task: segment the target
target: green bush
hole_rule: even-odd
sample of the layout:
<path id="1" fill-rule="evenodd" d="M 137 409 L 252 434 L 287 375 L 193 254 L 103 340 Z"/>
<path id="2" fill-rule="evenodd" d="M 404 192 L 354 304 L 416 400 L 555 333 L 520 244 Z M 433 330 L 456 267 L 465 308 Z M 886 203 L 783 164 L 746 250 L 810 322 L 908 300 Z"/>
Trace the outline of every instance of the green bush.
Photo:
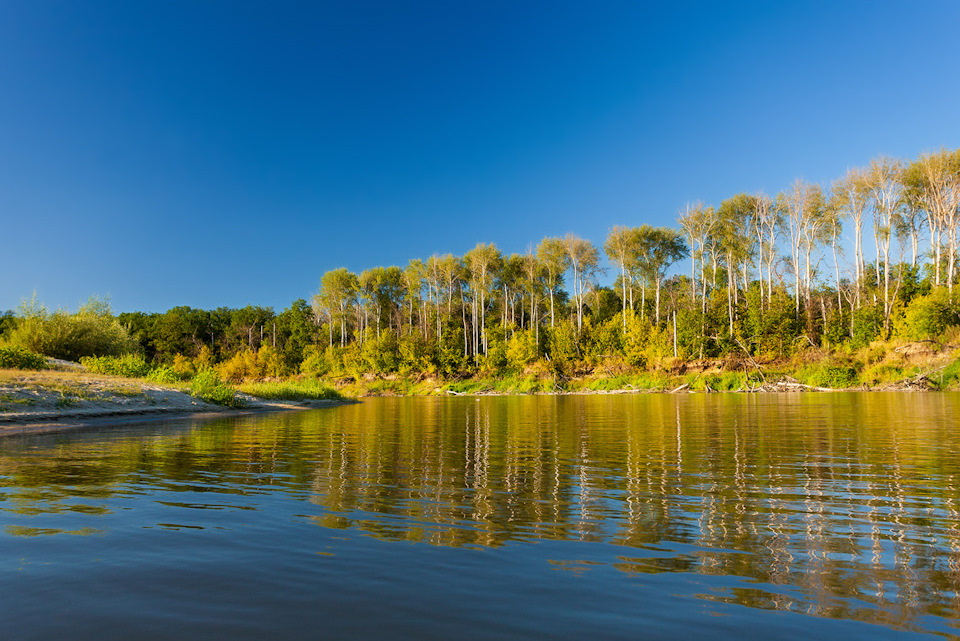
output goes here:
<path id="1" fill-rule="evenodd" d="M 960 381 L 960 359 L 959 358 L 942 370 L 939 377 L 934 376 L 933 379 L 938 382 L 939 382 L 941 389 L 946 388 L 955 389 Z"/>
<path id="2" fill-rule="evenodd" d="M 73 315 L 62 309 L 50 314 L 35 298 L 21 304 L 18 314 L 18 325 L 8 334 L 7 343 L 39 354 L 77 362 L 83 356 L 116 356 L 134 351 L 137 346 L 136 342 L 112 315 L 108 302 L 102 299 L 92 298 Z"/>
<path id="3" fill-rule="evenodd" d="M 184 380 L 184 376 L 171 367 L 165 366 L 153 369 L 146 377 L 149 380 L 159 383 L 165 383 L 167 384 L 178 383 Z"/>
<path id="4" fill-rule="evenodd" d="M 238 398 L 233 388 L 221 379 L 218 373 L 211 369 L 205 369 L 195 374 L 190 387 L 192 396 L 215 404 L 238 408 L 244 405 L 242 399 Z"/>
<path id="5" fill-rule="evenodd" d="M 0 368 L 19 369 L 30 369 L 39 370 L 47 368 L 46 359 L 42 356 L 17 346 L 10 347 L 0 347 Z"/>
<path id="6" fill-rule="evenodd" d="M 960 324 L 960 319 L 956 304 L 952 304 L 945 288 L 941 289 L 930 294 L 916 297 L 906 308 L 902 317 L 898 318 L 896 324 L 896 330 L 898 335 L 909 340 L 917 340 L 934 339 L 944 332 L 948 326 Z"/>
<path id="7" fill-rule="evenodd" d="M 856 384 L 857 380 L 857 372 L 853 367 L 821 364 L 801 370 L 798 374 L 799 378 L 805 383 L 811 386 L 838 389 L 850 387 Z"/>
<path id="8" fill-rule="evenodd" d="M 141 355 L 131 354 L 120 356 L 81 357 L 80 361 L 92 373 L 138 378 L 147 377 L 151 372 L 152 368 Z"/>
<path id="9" fill-rule="evenodd" d="M 323 376 L 329 373 L 331 368 L 330 361 L 327 356 L 325 349 L 312 345 L 308 345 L 304 350 L 304 359 L 300 365 L 300 372 L 303 374 L 318 377 Z"/>
<path id="10" fill-rule="evenodd" d="M 883 329 L 883 313 L 876 305 L 868 305 L 855 310 L 853 317 L 853 330 L 851 340 L 851 346 L 854 348 L 860 348 L 868 345 L 873 341 L 879 338 Z"/>

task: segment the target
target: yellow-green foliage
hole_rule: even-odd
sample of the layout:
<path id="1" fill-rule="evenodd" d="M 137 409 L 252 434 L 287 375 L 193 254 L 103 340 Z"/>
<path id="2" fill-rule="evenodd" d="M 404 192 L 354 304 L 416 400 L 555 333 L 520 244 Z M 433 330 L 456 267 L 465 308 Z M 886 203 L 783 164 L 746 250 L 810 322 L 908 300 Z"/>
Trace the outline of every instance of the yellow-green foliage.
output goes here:
<path id="1" fill-rule="evenodd" d="M 194 373 L 202 369 L 207 369 L 213 367 L 214 359 L 212 351 L 208 345 L 203 345 L 200 349 L 197 356 L 193 359 L 192 368 Z"/>
<path id="2" fill-rule="evenodd" d="M 806 385 L 835 389 L 842 389 L 857 385 L 857 370 L 851 366 L 828 363 L 817 363 L 802 368 L 796 373 L 796 378 Z"/>
<path id="3" fill-rule="evenodd" d="M 604 390 L 636 390 L 659 391 L 670 389 L 678 385 L 677 381 L 667 374 L 652 372 L 647 373 L 612 376 L 589 380 L 582 385 L 579 389 L 599 391 Z"/>
<path id="4" fill-rule="evenodd" d="M 7 341 L 11 346 L 20 347 L 32 352 L 62 359 L 76 361 L 85 356 L 115 356 L 135 351 L 137 344 L 113 316 L 106 300 L 92 298 L 73 315 L 62 309 L 50 314 L 35 298 L 23 303 L 19 309 L 17 326 L 8 334 Z"/>
<path id="5" fill-rule="evenodd" d="M 672 329 L 654 327 L 650 320 L 628 312 L 627 323 L 627 329 L 624 344 L 624 352 L 627 362 L 639 368 L 652 367 L 659 365 L 662 360 L 672 355 Z"/>
<path id="6" fill-rule="evenodd" d="M 304 350 L 304 359 L 299 367 L 302 374 L 319 377 L 327 374 L 330 370 L 330 363 L 327 357 L 325 348 L 314 345 L 309 345 Z"/>
<path id="7" fill-rule="evenodd" d="M 297 381 L 246 383 L 239 387 L 240 391 L 262 399 L 279 400 L 342 400 L 346 398 L 334 389 L 316 380 L 309 379 Z"/>
<path id="8" fill-rule="evenodd" d="M 951 301 L 945 287 L 924 296 L 919 296 L 912 300 L 902 315 L 896 316 L 894 325 L 896 334 L 909 340 L 937 339 L 949 326 L 957 326 L 960 322 L 958 315 L 958 306 L 956 301 Z"/>
<path id="9" fill-rule="evenodd" d="M 549 351 L 550 357 L 554 363 L 561 364 L 569 363 L 579 358 L 579 352 L 577 346 L 576 328 L 570 323 L 563 322 L 558 324 L 553 328 L 548 331 L 549 339 Z"/>
<path id="10" fill-rule="evenodd" d="M 705 391 L 708 389 L 712 391 L 735 391 L 749 388 L 753 382 L 752 376 L 744 372 L 722 372 L 720 373 L 688 376 L 686 381 L 694 391 Z"/>
<path id="11" fill-rule="evenodd" d="M 103 356 L 81 357 L 80 362 L 92 373 L 138 378 L 148 376 L 152 369 L 142 356 L 134 354 L 126 354 L 122 356 Z"/>
<path id="12" fill-rule="evenodd" d="M 205 369 L 197 373 L 190 384 L 190 393 L 195 397 L 213 403 L 233 407 L 242 407 L 244 403 L 235 393 L 234 389 L 221 379 L 217 372 L 211 369 Z"/>
<path id="13" fill-rule="evenodd" d="M 0 347 L 0 368 L 15 369 L 25 369 L 40 370 L 47 369 L 46 360 L 43 356 L 29 351 L 21 347 L 13 346 L 11 347 Z"/>
<path id="14" fill-rule="evenodd" d="M 437 370 L 434 361 L 436 347 L 434 342 L 423 338 L 422 334 L 414 333 L 401 336 L 399 340 L 399 356 L 400 362 L 399 371 L 403 373 L 420 372 L 427 374 L 432 374 Z"/>
<path id="15" fill-rule="evenodd" d="M 535 332 L 530 330 L 521 330 L 516 330 L 506 343 L 506 358 L 509 365 L 513 370 L 520 371 L 525 366 L 536 361 L 539 355 Z"/>
<path id="16" fill-rule="evenodd" d="M 954 361 L 941 371 L 939 377 L 933 377 L 935 381 L 939 383 L 941 389 L 956 389 L 960 383 L 960 358 L 957 358 L 957 354 L 954 354 Z"/>
<path id="17" fill-rule="evenodd" d="M 261 380 L 270 377 L 279 377 L 283 369 L 282 359 L 270 346 L 263 346 L 256 352 L 248 349 L 238 353 L 217 367 L 219 374 L 228 380 L 236 382 Z"/>
<path id="18" fill-rule="evenodd" d="M 612 355 L 618 355 L 623 352 L 624 334 L 624 326 L 622 314 L 617 314 L 598 327 L 594 328 L 592 351 L 593 355 L 600 357 L 608 357 Z"/>
<path id="19" fill-rule="evenodd" d="M 171 367 L 167 366 L 161 366 L 152 370 L 146 377 L 149 380 L 165 384 L 175 384 L 185 379 Z"/>
<path id="20" fill-rule="evenodd" d="M 192 377 L 197 371 L 197 367 L 191 359 L 178 353 L 175 356 L 170 368 L 175 375 L 181 380 L 186 380 Z M 206 348 L 209 354 L 209 348 L 204 346 L 205 350 Z M 199 367 L 203 367 L 202 363 Z"/>

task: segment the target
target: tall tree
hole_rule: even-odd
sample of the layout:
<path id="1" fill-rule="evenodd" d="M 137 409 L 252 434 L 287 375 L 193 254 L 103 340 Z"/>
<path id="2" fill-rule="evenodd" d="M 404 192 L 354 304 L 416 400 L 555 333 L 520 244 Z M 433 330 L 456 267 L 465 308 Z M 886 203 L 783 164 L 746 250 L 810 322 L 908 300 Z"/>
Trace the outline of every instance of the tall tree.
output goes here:
<path id="1" fill-rule="evenodd" d="M 724 258 L 727 274 L 727 289 L 729 333 L 733 337 L 736 312 L 739 300 L 738 276 L 741 268 L 747 270 L 748 261 L 753 248 L 753 235 L 749 225 L 755 210 L 755 198 L 749 194 L 741 193 L 722 201 L 718 209 L 719 226 L 717 234 Z M 744 281 L 748 280 L 745 274 Z"/>
<path id="2" fill-rule="evenodd" d="M 564 240 L 556 237 L 547 237 L 542 240 L 537 249 L 537 255 L 547 274 L 546 282 L 550 298 L 551 327 L 555 326 L 555 294 L 562 281 L 563 275 L 569 267 L 570 261 Z"/>
<path id="3" fill-rule="evenodd" d="M 778 195 L 778 202 L 786 215 L 791 253 L 791 262 L 795 278 L 794 284 L 795 300 L 795 311 L 799 316 L 801 291 L 805 282 L 805 273 L 801 262 L 802 250 L 806 238 L 810 237 L 810 228 L 820 214 L 820 208 L 823 202 L 822 191 L 818 185 L 808 183 L 798 179 L 787 192 Z"/>
<path id="4" fill-rule="evenodd" d="M 335 318 L 340 322 L 340 344 L 342 348 L 346 343 L 347 316 L 350 308 L 355 300 L 359 286 L 358 277 L 345 268 L 339 268 L 323 274 L 319 299 L 331 312 L 331 332 L 330 341 L 332 346 L 332 326 Z"/>
<path id="5" fill-rule="evenodd" d="M 935 153 L 925 153 L 907 167 L 901 175 L 904 185 L 906 199 L 914 201 L 926 211 L 930 238 L 935 281 L 938 287 L 941 283 L 943 240 L 947 238 L 947 285 L 952 297 L 957 246 L 957 230 L 960 207 L 960 150 L 951 151 L 942 150 Z"/>
<path id="6" fill-rule="evenodd" d="M 530 305 L 529 328 L 534 328 L 536 332 L 536 340 L 539 345 L 539 331 L 538 298 L 542 289 L 545 270 L 543 264 L 529 246 L 527 251 L 522 257 L 522 280 L 524 288 L 530 299 Z"/>
<path id="7" fill-rule="evenodd" d="M 844 177 L 834 182 L 832 189 L 832 197 L 836 207 L 850 219 L 853 225 L 854 237 L 854 258 L 857 308 L 861 303 L 861 295 L 865 264 L 862 243 L 863 222 L 870 198 L 870 189 L 865 170 L 858 168 L 850 168 Z"/>
<path id="8" fill-rule="evenodd" d="M 470 285 L 473 293 L 472 310 L 472 315 L 474 330 L 474 357 L 478 356 L 481 348 L 485 356 L 488 346 L 485 323 L 486 305 L 493 283 L 493 272 L 497 263 L 501 258 L 500 253 L 494 244 L 478 243 L 476 247 L 466 254 L 465 258 L 470 274 Z"/>
<path id="9" fill-rule="evenodd" d="M 660 324 L 660 311 L 661 285 L 667 271 L 672 264 L 688 255 L 689 251 L 687 245 L 679 231 L 666 227 L 655 228 L 651 249 L 652 257 L 651 265 L 656 287 L 656 323 Z"/>
<path id="10" fill-rule="evenodd" d="M 708 207 L 701 203 L 697 203 L 692 206 L 688 204 L 679 219 L 681 227 L 689 242 L 691 261 L 691 294 L 693 302 L 696 303 L 697 261 L 700 263 L 701 284 L 703 292 L 704 310 L 705 312 L 706 280 L 706 256 L 710 240 L 714 235 L 718 220 L 713 207 Z"/>
<path id="11" fill-rule="evenodd" d="M 637 229 L 620 226 L 614 226 L 610 231 L 604 244 L 603 248 L 608 258 L 621 269 L 621 300 L 623 329 L 625 333 L 627 325 L 626 320 L 627 298 L 626 287 L 628 272 L 636 258 L 638 251 L 639 237 Z"/>
<path id="12" fill-rule="evenodd" d="M 877 251 L 877 279 L 879 284 L 881 275 L 879 270 L 881 257 L 883 262 L 884 304 L 884 331 L 888 336 L 893 302 L 890 292 L 890 262 L 889 255 L 891 239 L 903 201 L 902 197 L 903 183 L 901 179 L 903 168 L 900 162 L 885 158 L 879 158 L 871 162 L 867 175 L 870 188 L 874 215 L 874 232 Z"/>
<path id="13" fill-rule="evenodd" d="M 577 311 L 577 324 L 578 332 L 582 330 L 584 297 L 586 292 L 588 282 L 591 276 L 598 268 L 599 255 L 595 247 L 588 241 L 572 234 L 567 234 L 564 239 L 564 244 L 574 277 L 574 294 Z"/>

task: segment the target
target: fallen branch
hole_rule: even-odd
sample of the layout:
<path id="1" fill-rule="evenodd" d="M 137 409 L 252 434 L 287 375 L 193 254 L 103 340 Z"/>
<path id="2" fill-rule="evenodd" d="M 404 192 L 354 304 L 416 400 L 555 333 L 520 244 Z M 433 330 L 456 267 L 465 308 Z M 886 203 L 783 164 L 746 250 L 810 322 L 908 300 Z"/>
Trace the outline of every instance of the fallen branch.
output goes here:
<path id="1" fill-rule="evenodd" d="M 763 381 L 766 382 L 766 378 L 760 367 L 752 357 L 747 349 L 737 337 L 734 337 L 734 340 L 744 353 L 750 362 L 757 371 Z"/>

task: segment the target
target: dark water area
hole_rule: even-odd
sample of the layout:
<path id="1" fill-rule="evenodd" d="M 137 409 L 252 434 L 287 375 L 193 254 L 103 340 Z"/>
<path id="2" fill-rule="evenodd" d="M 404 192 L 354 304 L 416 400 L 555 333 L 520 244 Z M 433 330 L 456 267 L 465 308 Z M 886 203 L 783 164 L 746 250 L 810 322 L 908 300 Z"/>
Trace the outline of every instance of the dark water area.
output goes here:
<path id="1" fill-rule="evenodd" d="M 118 426 L 86 432 L 0 439 L 0 639 L 94 638 L 99 639 L 423 639 L 928 638 L 960 636 L 960 394 L 848 394 L 531 397 L 370 399 L 361 404 L 315 411 Z"/>

